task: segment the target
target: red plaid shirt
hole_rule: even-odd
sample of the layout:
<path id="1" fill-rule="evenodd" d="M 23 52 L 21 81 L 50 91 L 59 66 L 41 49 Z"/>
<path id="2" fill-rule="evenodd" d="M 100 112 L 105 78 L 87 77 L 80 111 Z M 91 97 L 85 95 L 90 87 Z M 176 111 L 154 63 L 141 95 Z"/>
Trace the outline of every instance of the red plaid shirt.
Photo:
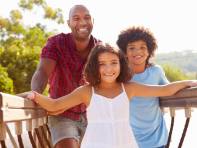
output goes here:
<path id="1" fill-rule="evenodd" d="M 51 97 L 55 99 L 64 95 L 68 94 L 74 90 L 74 89 L 83 84 L 82 77 L 82 73 L 84 66 L 85 63 L 87 59 L 82 59 L 77 53 L 75 44 L 72 38 L 72 34 L 70 33 L 66 34 L 62 33 L 48 39 L 47 43 L 43 49 L 42 48 L 41 58 L 49 58 L 55 60 L 57 63 L 55 68 L 50 77 L 49 81 L 50 87 L 49 92 Z M 85 113 L 84 114 L 85 116 L 86 108 L 85 104 L 80 104 L 80 105 L 73 107 L 66 111 L 62 114 L 61 115 L 71 119 L 74 120 L 79 120 L 81 114 Z M 92 36 L 91 37 L 88 47 L 90 49 L 99 41 Z"/>

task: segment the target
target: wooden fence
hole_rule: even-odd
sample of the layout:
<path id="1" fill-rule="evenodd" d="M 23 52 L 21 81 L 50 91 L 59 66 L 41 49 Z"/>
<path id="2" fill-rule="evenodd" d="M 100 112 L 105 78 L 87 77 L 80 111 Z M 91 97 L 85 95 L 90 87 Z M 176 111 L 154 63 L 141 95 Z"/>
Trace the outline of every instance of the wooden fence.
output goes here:
<path id="1" fill-rule="evenodd" d="M 0 93 L 0 138 L 1 146 L 2 148 L 6 148 L 7 147 L 5 141 L 6 138 L 10 138 L 9 139 L 12 144 L 14 148 L 19 148 L 17 147 L 23 148 L 24 146 L 24 140 L 22 139 L 22 135 L 24 128 L 21 127 L 24 123 L 26 126 L 26 130 L 28 134 L 29 137 L 30 147 L 36 148 L 38 147 L 43 148 L 47 147 L 51 148 L 50 133 L 48 129 L 47 122 L 47 112 L 39 107 L 35 103 L 30 100 L 15 96 L 3 93 Z M 9 123 L 13 123 L 15 127 L 15 134 L 13 137 L 13 133 L 10 130 L 8 125 Z M 16 139 L 15 137 L 17 137 L 17 141 Z"/>
<path id="2" fill-rule="evenodd" d="M 24 148 L 24 142 L 22 138 L 22 133 L 24 133 L 22 126 L 23 122 L 26 126 L 26 132 L 28 133 L 29 139 L 30 147 L 37 148 L 51 148 L 52 146 L 50 138 L 50 133 L 47 124 L 47 112 L 30 100 L 15 96 L 3 93 L 0 93 L 0 143 L 1 141 L 0 147 L 4 148 L 8 147 L 5 141 L 8 138 L 14 148 Z M 177 147 L 181 148 L 184 140 L 191 116 L 191 108 L 197 108 L 197 87 L 195 88 L 190 88 L 179 91 L 178 93 L 172 96 L 168 97 L 164 97 L 160 98 L 160 105 L 162 109 L 168 112 L 171 116 L 171 122 L 168 141 L 167 148 L 170 147 L 171 136 L 173 132 L 174 123 L 175 115 L 176 110 L 183 109 L 185 110 L 185 114 L 186 120 L 184 129 L 182 133 L 182 137 L 180 137 L 180 141 Z M 15 135 L 11 132 L 8 125 L 9 123 L 13 123 L 15 127 Z"/>

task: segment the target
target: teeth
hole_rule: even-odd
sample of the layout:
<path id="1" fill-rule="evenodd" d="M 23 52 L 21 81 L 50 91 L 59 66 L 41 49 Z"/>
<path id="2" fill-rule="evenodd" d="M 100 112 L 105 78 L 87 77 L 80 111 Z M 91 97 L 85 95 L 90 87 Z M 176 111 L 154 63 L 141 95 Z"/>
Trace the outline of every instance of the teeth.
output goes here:
<path id="1" fill-rule="evenodd" d="M 83 28 L 79 29 L 79 32 L 87 32 L 88 31 L 87 28 Z"/>
<path id="2" fill-rule="evenodd" d="M 141 58 L 143 56 L 134 56 L 137 58 Z"/>
<path id="3" fill-rule="evenodd" d="M 113 76 L 113 74 L 105 74 L 105 76 Z"/>

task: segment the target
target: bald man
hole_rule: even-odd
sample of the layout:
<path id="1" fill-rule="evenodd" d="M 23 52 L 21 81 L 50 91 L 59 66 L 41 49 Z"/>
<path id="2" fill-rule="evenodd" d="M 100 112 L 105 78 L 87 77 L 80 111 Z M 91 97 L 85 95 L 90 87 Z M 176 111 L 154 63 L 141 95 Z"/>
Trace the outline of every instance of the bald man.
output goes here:
<path id="1" fill-rule="evenodd" d="M 49 84 L 49 93 L 51 97 L 55 99 L 71 92 L 76 88 L 84 83 L 82 75 L 82 72 L 87 59 L 89 53 L 98 41 L 98 40 L 91 35 L 93 27 L 93 19 L 89 11 L 85 6 L 81 5 L 74 5 L 70 10 L 69 15 L 69 19 L 67 23 L 71 31 L 71 32 L 66 34 L 62 33 L 49 38 L 46 44 L 43 48 L 41 54 L 40 62 L 37 69 L 34 74 L 32 78 L 31 85 L 31 89 L 41 93 L 43 92 L 48 82 Z M 52 137 L 52 141 L 55 148 L 80 148 L 80 143 L 85 131 L 87 123 L 86 116 L 86 107 L 83 103 L 79 105 L 64 111 L 59 111 L 58 113 L 62 113 L 55 116 L 49 116 L 49 126 L 51 133 Z M 51 113 L 52 114 L 57 114 L 57 113 Z"/>

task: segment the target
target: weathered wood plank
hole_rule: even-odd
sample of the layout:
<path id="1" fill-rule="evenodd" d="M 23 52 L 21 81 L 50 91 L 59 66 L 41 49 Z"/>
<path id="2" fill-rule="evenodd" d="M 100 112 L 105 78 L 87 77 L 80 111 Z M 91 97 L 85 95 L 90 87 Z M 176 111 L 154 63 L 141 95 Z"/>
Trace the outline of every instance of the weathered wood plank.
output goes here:
<path id="1" fill-rule="evenodd" d="M 194 88 L 190 88 L 184 89 L 180 91 L 174 95 L 166 97 L 160 97 L 160 106 L 163 107 L 197 107 L 197 87 L 192 87 Z"/>
<path id="2" fill-rule="evenodd" d="M 2 117 L 4 122 L 12 122 L 31 119 L 35 119 L 47 116 L 47 112 L 45 110 L 41 109 L 33 110 L 35 109 L 5 109 L 3 112 L 3 117 Z"/>
<path id="3" fill-rule="evenodd" d="M 0 93 L 1 95 L 1 101 L 0 103 L 1 107 L 6 108 L 22 108 L 26 109 L 31 108 L 40 108 L 40 106 L 39 106 L 35 103 L 32 101 L 31 100 L 20 97 L 17 96 L 4 93 Z"/>
<path id="4" fill-rule="evenodd" d="M 23 120 L 34 119 L 47 116 L 47 112 L 39 106 L 37 105 L 32 101 L 27 99 L 12 95 L 4 93 L 0 93 L 0 122 L 12 122 L 19 121 Z"/>
<path id="5" fill-rule="evenodd" d="M 197 87 L 191 87 L 193 88 L 189 88 L 183 89 L 178 92 L 174 95 L 166 97 L 160 97 L 164 99 L 181 98 L 193 98 L 197 97 Z"/>

